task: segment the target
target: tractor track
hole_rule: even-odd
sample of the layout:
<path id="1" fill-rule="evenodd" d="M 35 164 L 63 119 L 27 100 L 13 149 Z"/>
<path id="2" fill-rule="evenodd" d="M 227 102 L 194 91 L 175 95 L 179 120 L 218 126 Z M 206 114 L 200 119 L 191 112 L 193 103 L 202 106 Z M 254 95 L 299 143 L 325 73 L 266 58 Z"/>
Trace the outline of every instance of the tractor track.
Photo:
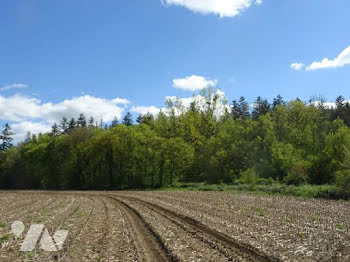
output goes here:
<path id="1" fill-rule="evenodd" d="M 139 212 L 125 202 L 121 200 L 117 197 L 113 197 L 109 195 L 105 195 L 103 196 L 111 200 L 115 203 L 116 208 L 120 209 L 124 213 L 128 223 L 131 227 L 134 232 L 134 234 L 138 255 L 138 261 L 157 261 L 162 262 L 169 261 L 171 262 L 179 260 L 165 245 L 158 234 L 154 230 L 145 220 Z"/>
<path id="2" fill-rule="evenodd" d="M 249 245 L 244 243 L 240 243 L 231 237 L 225 234 L 212 229 L 203 224 L 202 223 L 184 215 L 177 213 L 150 202 L 133 197 L 125 196 L 121 196 L 120 198 L 135 202 L 140 204 L 159 214 L 181 228 L 194 237 L 208 244 L 210 247 L 215 249 L 227 257 L 228 261 L 279 261 L 278 259 L 269 256 Z"/>

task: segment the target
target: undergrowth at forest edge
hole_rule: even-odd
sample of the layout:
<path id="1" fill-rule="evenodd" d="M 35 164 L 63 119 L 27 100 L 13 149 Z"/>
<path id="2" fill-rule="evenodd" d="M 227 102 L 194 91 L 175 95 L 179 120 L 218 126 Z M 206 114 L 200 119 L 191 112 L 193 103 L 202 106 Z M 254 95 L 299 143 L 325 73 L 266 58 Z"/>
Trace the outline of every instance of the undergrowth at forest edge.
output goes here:
<path id="1" fill-rule="evenodd" d="M 193 183 L 178 183 L 174 185 L 163 189 L 163 191 L 209 191 L 238 192 L 250 193 L 255 194 L 278 195 L 294 196 L 298 197 L 311 198 L 322 198 L 329 199 L 346 200 L 350 199 L 350 196 L 342 193 L 335 185 L 311 185 L 307 184 L 298 186 L 281 184 L 282 183 L 273 183 L 269 185 L 260 185 L 238 184 L 232 184 L 228 185 L 223 183 L 219 184 Z M 316 219 L 314 216 L 312 219 Z"/>

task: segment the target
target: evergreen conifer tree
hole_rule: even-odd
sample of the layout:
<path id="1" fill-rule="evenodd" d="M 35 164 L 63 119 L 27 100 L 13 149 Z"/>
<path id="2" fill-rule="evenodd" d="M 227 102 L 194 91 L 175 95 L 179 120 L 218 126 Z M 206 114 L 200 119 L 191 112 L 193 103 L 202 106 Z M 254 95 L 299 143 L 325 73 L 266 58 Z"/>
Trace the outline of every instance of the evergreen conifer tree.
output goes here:
<path id="1" fill-rule="evenodd" d="M 12 143 L 13 139 L 12 137 L 14 134 L 11 130 L 11 126 L 7 123 L 6 123 L 2 132 L 0 135 L 0 140 L 2 141 L 0 145 L 0 150 L 7 150 L 14 145 Z"/>

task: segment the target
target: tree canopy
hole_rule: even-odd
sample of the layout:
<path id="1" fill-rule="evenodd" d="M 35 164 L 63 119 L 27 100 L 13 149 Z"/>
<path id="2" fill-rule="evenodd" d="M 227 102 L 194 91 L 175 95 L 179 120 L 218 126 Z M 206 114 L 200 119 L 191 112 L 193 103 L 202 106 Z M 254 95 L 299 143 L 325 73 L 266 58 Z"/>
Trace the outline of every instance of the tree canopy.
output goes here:
<path id="1" fill-rule="evenodd" d="M 260 179 L 271 179 L 288 184 L 327 184 L 336 183 L 339 172 L 344 176 L 350 168 L 349 160 L 350 144 L 350 107 L 343 97 L 338 97 L 335 107 L 326 107 L 321 103 L 305 103 L 298 99 L 286 103 L 281 96 L 277 96 L 271 104 L 264 98 L 258 97 L 251 107 L 243 96 L 231 103 L 225 112 L 217 113 L 220 101 L 213 91 L 202 92 L 205 103 L 194 102 L 187 108 L 175 101 L 169 101 L 167 110 L 161 112 L 156 116 L 149 114 L 137 116 L 137 124 L 133 124 L 132 115 L 128 112 L 121 123 L 116 119 L 108 126 L 94 124 L 94 120 L 90 118 L 87 125 L 83 112 L 77 120 L 63 117 L 59 125 L 54 124 L 51 133 L 36 136 L 28 134 L 24 142 L 11 147 L 12 135 L 9 125 L 5 125 L 4 130 L 1 135 L 0 168 L 0 188 L 80 189 L 105 189 L 154 188 L 167 186 L 180 181 L 201 181 L 211 183 L 230 183 L 253 174 Z"/>

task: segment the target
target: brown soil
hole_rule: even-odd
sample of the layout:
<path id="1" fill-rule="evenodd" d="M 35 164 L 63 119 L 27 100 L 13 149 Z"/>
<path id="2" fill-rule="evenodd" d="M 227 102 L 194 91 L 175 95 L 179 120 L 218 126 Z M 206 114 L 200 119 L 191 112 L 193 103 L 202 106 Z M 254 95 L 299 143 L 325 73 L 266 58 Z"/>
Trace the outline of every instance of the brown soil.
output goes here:
<path id="1" fill-rule="evenodd" d="M 68 192 L 20 191 L 18 192 L 0 192 L 0 261 L 218 261 L 350 261 L 350 236 L 349 232 L 350 212 L 350 203 L 320 200 L 306 200 L 294 198 L 258 196 L 208 192 Z M 70 230 L 62 250 L 51 252 L 41 251 L 39 243 L 31 253 L 18 251 L 31 224 L 44 224 L 52 236 L 56 230 Z M 10 232 L 11 223 L 17 220 L 23 221 L 26 227 L 22 237 L 16 238 Z"/>

